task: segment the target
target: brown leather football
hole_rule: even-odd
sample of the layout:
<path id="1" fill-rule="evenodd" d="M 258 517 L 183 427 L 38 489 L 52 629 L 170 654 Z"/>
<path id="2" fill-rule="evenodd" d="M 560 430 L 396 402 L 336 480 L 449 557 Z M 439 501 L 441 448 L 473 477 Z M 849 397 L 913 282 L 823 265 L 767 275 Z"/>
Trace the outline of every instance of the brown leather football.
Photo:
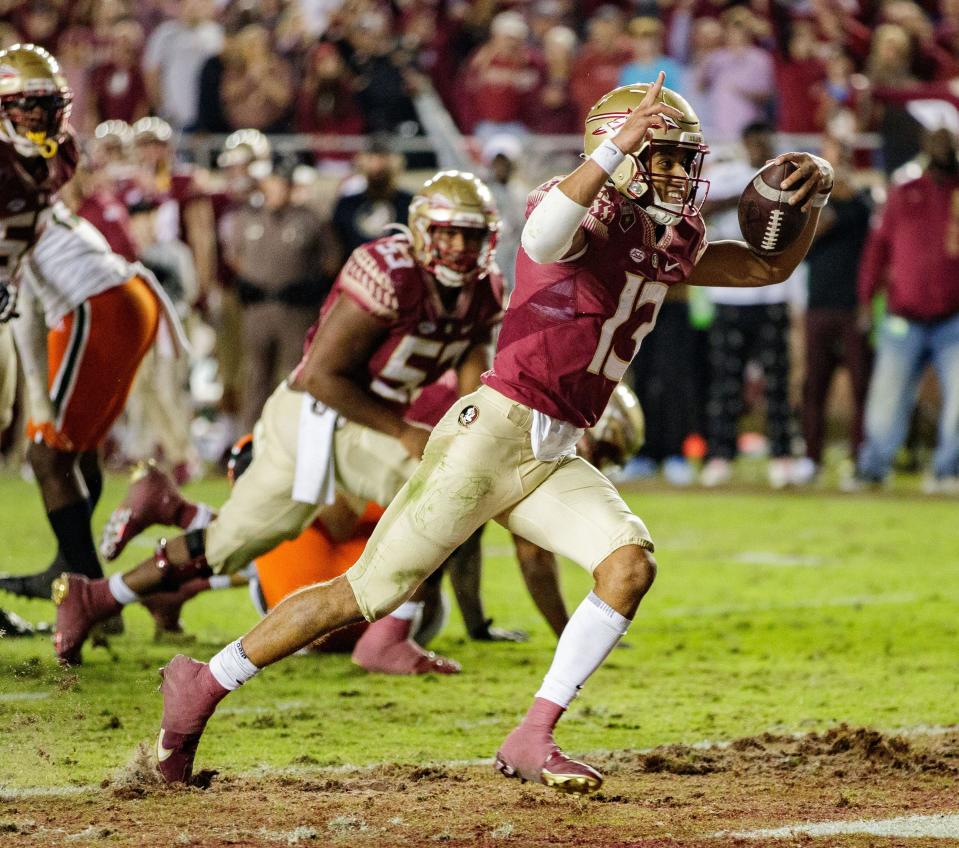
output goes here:
<path id="1" fill-rule="evenodd" d="M 781 182 L 796 168 L 791 162 L 780 164 L 768 164 L 755 174 L 742 193 L 738 207 L 739 224 L 745 241 L 761 255 L 774 255 L 780 253 L 790 246 L 801 233 L 808 219 L 809 213 L 801 210 L 800 206 L 792 206 L 787 202 L 795 189 L 781 190 Z"/>

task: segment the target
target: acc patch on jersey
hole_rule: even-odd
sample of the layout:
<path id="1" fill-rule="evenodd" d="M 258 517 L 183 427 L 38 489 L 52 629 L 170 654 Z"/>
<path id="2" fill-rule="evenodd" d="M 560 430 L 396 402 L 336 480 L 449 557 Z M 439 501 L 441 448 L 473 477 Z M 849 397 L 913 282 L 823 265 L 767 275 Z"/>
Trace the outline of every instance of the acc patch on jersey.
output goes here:
<path id="1" fill-rule="evenodd" d="M 461 426 L 468 427 L 479 417 L 479 411 L 477 407 L 473 405 L 469 405 L 460 412 L 458 417 L 458 421 Z"/>

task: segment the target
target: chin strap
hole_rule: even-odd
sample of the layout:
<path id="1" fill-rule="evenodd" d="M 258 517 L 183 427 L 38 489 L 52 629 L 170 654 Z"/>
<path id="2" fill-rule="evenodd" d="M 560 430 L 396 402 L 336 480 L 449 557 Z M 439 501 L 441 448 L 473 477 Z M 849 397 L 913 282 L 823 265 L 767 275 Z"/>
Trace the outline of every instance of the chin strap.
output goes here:
<path id="1" fill-rule="evenodd" d="M 52 138 L 48 138 L 46 132 L 29 132 L 24 135 L 19 134 L 8 117 L 0 121 L 0 136 L 5 136 L 12 144 L 18 154 L 28 158 L 39 156 L 45 159 L 53 158 L 59 150 L 58 142 Z"/>
<path id="2" fill-rule="evenodd" d="M 656 189 L 651 187 L 653 202 L 650 206 L 643 207 L 646 212 L 655 223 L 666 226 L 671 226 L 681 222 L 683 215 L 679 212 L 675 212 L 669 209 L 666 204 L 662 203 L 659 199 Z"/>
<path id="3" fill-rule="evenodd" d="M 46 132 L 27 132 L 25 137 L 37 147 L 37 151 L 42 158 L 47 159 L 53 158 L 56 154 L 59 146 L 57 140 L 47 137 Z"/>

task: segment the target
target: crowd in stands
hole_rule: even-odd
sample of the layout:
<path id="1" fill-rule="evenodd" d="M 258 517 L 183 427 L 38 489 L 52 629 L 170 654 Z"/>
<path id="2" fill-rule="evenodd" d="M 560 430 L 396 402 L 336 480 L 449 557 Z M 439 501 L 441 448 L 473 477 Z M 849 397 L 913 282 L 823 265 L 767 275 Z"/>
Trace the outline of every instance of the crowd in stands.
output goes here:
<path id="1" fill-rule="evenodd" d="M 0 42 L 32 41 L 58 55 L 75 93 L 73 120 L 82 134 L 108 119 L 131 121 L 150 113 L 166 119 L 175 129 L 222 133 L 249 127 L 268 132 L 347 134 L 383 132 L 412 135 L 420 131 L 411 95 L 428 80 L 465 133 L 483 135 L 504 128 L 533 133 L 578 133 L 584 111 L 614 84 L 651 78 L 662 67 L 669 83 L 696 104 L 711 143 L 734 142 L 747 123 L 768 119 L 780 132 L 849 135 L 873 129 L 891 135 L 888 170 L 898 166 L 910 140 L 896 106 L 917 96 L 958 100 L 951 83 L 959 74 L 959 4 L 952 0 L 745 0 L 620 0 L 613 2 L 558 0 L 266 0 L 254 3 L 243 0 L 84 0 L 6 0 Z"/>
<path id="2" fill-rule="evenodd" d="M 431 135 L 418 102 L 424 92 L 435 93 L 463 135 L 474 138 L 475 168 L 494 180 L 498 168 L 522 172 L 522 150 L 536 148 L 538 135 L 578 135 L 586 110 L 615 85 L 651 80 L 658 71 L 695 106 L 721 171 L 715 172 L 716 238 L 723 226 L 724 180 L 756 166 L 740 143 L 749 133 L 803 138 L 802 149 L 831 150 L 843 163 L 842 223 L 855 229 L 812 253 L 808 289 L 809 307 L 823 307 L 810 338 L 824 332 L 823 359 L 807 358 L 803 415 L 795 416 L 800 392 L 790 389 L 788 301 L 785 287 L 756 300 L 669 301 L 633 372 L 651 420 L 651 442 L 632 472 L 671 468 L 673 482 L 689 482 L 690 433 L 702 433 L 711 459 L 730 461 L 738 450 L 734 422 L 743 393 L 744 357 L 763 364 L 771 416 L 773 459 L 795 453 L 791 419 L 802 419 L 808 454 L 791 474 L 770 474 L 770 482 L 809 482 L 822 463 L 823 407 L 834 364 L 839 362 L 829 309 L 857 310 L 854 279 L 847 279 L 841 296 L 823 276 L 838 266 L 847 278 L 856 272 L 872 207 L 884 200 L 886 185 L 917 172 L 925 101 L 959 107 L 959 0 L 393 0 L 78 0 L 0 0 L 0 48 L 23 40 L 45 46 L 58 57 L 74 93 L 72 122 L 94 152 L 74 206 L 96 207 L 116 251 L 146 258 L 164 279 L 175 281 L 185 312 L 197 311 L 216 331 L 224 409 L 255 421 L 255 404 L 245 403 L 242 365 L 243 313 L 263 313 L 274 294 L 252 261 L 264 256 L 244 248 L 243 210 L 269 171 L 287 183 L 282 205 L 297 192 L 296 165 L 327 157 L 347 172 L 349 156 L 315 147 L 272 169 L 251 167 L 271 158 L 248 139 L 241 153 L 191 172 L 173 160 L 178 139 L 251 131 L 373 138 L 318 212 L 323 243 L 302 247 L 317 272 L 291 267 L 276 291 L 296 290 L 297 319 L 277 311 L 275 326 L 306 321 L 356 237 L 372 237 L 371 227 L 404 218 L 408 194 L 397 196 L 403 141 Z M 846 341 L 854 385 L 849 415 L 854 445 L 860 441 L 869 361 L 860 333 Z M 748 331 L 776 343 L 730 353 L 729 341 L 749 315 L 763 318 Z M 662 361 L 685 388 L 680 412 L 663 401 Z M 295 350 L 257 360 L 254 382 L 263 383 L 266 370 L 287 368 Z M 691 356 L 688 366 L 669 360 L 670 334 Z M 410 168 L 432 168 L 437 160 L 407 157 Z M 524 192 L 512 186 L 517 208 L 503 211 L 515 221 Z M 180 465 L 194 463 L 185 447 L 175 457 Z M 737 371 L 711 381 L 712 369 Z M 181 269 L 184 249 L 193 268 Z M 959 467 L 942 475 L 959 480 Z M 661 335 L 666 354 L 652 343 Z"/>

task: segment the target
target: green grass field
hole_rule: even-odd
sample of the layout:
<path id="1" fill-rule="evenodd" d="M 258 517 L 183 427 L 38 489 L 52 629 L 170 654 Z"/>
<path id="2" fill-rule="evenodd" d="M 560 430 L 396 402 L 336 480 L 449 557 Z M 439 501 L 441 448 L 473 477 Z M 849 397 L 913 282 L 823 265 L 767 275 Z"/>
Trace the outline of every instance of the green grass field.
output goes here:
<path id="1" fill-rule="evenodd" d="M 713 493 L 648 488 L 629 493 L 630 505 L 649 525 L 657 544 L 659 576 L 623 646 L 593 678 L 560 727 L 560 743 L 575 752 L 644 748 L 674 742 L 728 739 L 767 731 L 810 731 L 843 722 L 886 730 L 957 722 L 959 671 L 956 659 L 959 624 L 959 505 L 955 501 L 817 494 Z M 209 726 L 196 763 L 231 775 L 300 765 L 398 763 L 488 758 L 527 705 L 548 665 L 554 641 L 525 592 L 504 531 L 490 526 L 486 535 L 485 600 L 498 625 L 529 629 L 532 639 L 522 646 L 469 643 L 457 613 L 433 647 L 462 661 L 464 672 L 456 678 L 391 678 L 362 674 L 344 656 L 295 657 L 265 672 L 224 703 Z M 160 713 L 156 671 L 177 649 L 152 643 L 152 622 L 140 607 L 125 612 L 127 634 L 113 639 L 109 650 L 86 648 L 84 667 L 65 671 L 56 665 L 48 639 L 0 640 L 0 789 L 96 784 L 129 761 L 138 743 L 155 737 Z M 34 485 L 6 475 L 0 478 L 0 571 L 25 572 L 47 565 L 54 547 Z M 257 620 L 245 590 L 206 593 L 187 607 L 183 621 L 199 640 L 186 651 L 204 660 Z M 52 619 L 51 603 L 0 598 L 0 603 L 34 621 Z M 567 563 L 561 577 L 570 606 L 588 591 L 588 575 Z M 225 482 L 209 481 L 191 486 L 191 495 L 219 504 L 226 495 Z M 96 529 L 122 495 L 126 481 L 113 477 L 105 490 Z M 127 567 L 149 552 L 154 533 L 128 548 L 117 567 Z"/>

